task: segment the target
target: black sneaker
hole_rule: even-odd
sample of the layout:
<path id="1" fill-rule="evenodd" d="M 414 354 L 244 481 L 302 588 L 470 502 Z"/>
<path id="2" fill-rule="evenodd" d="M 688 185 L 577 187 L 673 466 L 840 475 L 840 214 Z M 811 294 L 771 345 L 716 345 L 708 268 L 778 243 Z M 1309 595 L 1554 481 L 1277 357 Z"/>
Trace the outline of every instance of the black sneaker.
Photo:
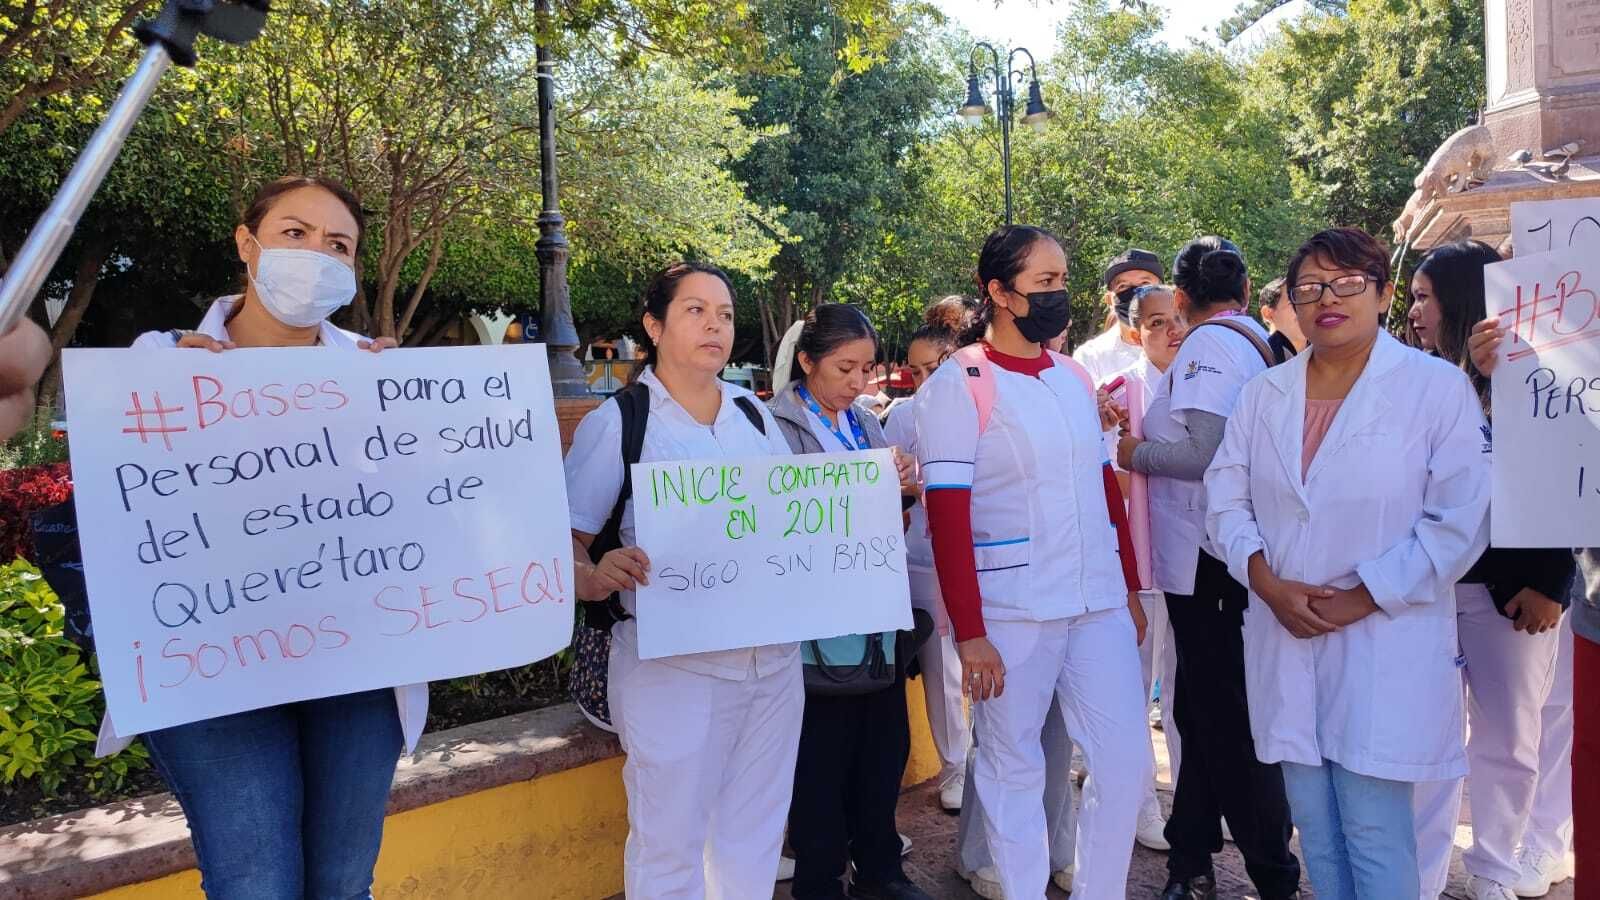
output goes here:
<path id="1" fill-rule="evenodd" d="M 1186 881 L 1176 880 L 1169 881 L 1161 896 L 1161 900 L 1216 900 L 1215 879 L 1211 876 L 1197 876 Z"/>
<path id="2" fill-rule="evenodd" d="M 907 879 L 898 879 L 889 881 L 876 883 L 864 882 L 855 882 L 851 884 L 848 895 L 856 900 L 934 900 L 931 896 Z"/>

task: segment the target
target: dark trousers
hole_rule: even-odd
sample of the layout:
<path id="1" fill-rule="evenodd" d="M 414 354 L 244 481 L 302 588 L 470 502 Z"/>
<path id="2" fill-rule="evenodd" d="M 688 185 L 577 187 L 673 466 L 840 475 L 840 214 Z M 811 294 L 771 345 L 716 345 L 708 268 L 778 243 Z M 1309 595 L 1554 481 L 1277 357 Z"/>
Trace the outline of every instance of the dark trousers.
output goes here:
<path id="1" fill-rule="evenodd" d="M 806 695 L 789 821 L 788 841 L 797 862 L 791 895 L 797 899 L 842 897 L 841 879 L 849 862 L 855 863 L 857 881 L 875 883 L 904 878 L 895 812 L 910 744 L 904 681 L 897 681 L 895 687 L 867 694 L 842 697 Z"/>
<path id="2" fill-rule="evenodd" d="M 1171 847 L 1168 859 L 1169 877 L 1180 880 L 1213 874 L 1212 855 L 1223 848 L 1219 817 L 1225 818 L 1251 878 L 1264 900 L 1278 900 L 1292 895 L 1299 888 L 1300 866 L 1290 849 L 1291 819 L 1280 767 L 1264 764 L 1256 759 L 1249 723 L 1244 672 L 1242 617 L 1247 601 L 1246 589 L 1233 580 L 1222 563 L 1202 551 L 1199 556 L 1194 595 L 1166 594 L 1175 641 L 1177 664 L 1174 719 L 1182 740 L 1183 752 L 1172 812 L 1164 833 Z"/>

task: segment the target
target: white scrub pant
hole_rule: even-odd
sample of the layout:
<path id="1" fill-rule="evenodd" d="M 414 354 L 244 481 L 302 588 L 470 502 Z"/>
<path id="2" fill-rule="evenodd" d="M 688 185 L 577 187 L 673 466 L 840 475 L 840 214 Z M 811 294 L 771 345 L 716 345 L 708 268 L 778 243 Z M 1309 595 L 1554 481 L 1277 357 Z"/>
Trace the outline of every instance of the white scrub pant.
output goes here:
<path id="1" fill-rule="evenodd" d="M 1464 583 L 1456 587 L 1458 638 L 1463 658 L 1468 702 L 1467 793 L 1471 811 L 1473 842 L 1462 857 L 1467 873 L 1511 886 L 1520 878 L 1516 852 L 1532 811 L 1539 774 L 1542 712 L 1553 685 L 1560 629 L 1533 636 L 1513 629 L 1511 621 L 1499 614 L 1485 585 Z M 1453 835 L 1460 811 L 1461 781 L 1421 783 L 1415 795 L 1422 897 L 1436 898 L 1446 883 Z"/>
<path id="2" fill-rule="evenodd" d="M 1043 800 L 1046 770 L 1041 734 L 1053 697 L 1058 697 L 1066 723 L 1094 776 L 1086 785 L 1079 814 L 1074 896 L 1082 900 L 1123 900 L 1140 805 L 1152 772 L 1135 632 L 1128 610 L 1121 607 L 1045 622 L 986 622 L 989 639 L 1005 664 L 1005 693 L 975 705 L 974 784 L 992 854 L 1005 896 L 1019 900 L 1043 896 L 1051 871 Z"/>
<path id="3" fill-rule="evenodd" d="M 1146 703 L 1156 682 L 1160 684 L 1159 702 L 1163 732 L 1168 750 L 1171 783 L 1176 786 L 1181 757 L 1181 740 L 1172 716 L 1176 677 L 1177 655 L 1165 600 L 1161 592 L 1141 591 L 1139 597 L 1147 619 L 1146 638 L 1139 648 L 1143 674 Z M 1153 781 L 1145 799 L 1142 815 L 1160 812 Z M 1152 769 L 1155 765 L 1153 734 L 1150 739 Z"/>
<path id="4" fill-rule="evenodd" d="M 961 666 L 953 636 L 934 633 L 919 650 L 918 655 L 930 729 L 942 763 L 940 778 L 941 787 L 965 767 L 970 743 L 970 731 L 961 688 Z"/>
<path id="5" fill-rule="evenodd" d="M 1058 697 L 1053 698 L 1040 737 L 1046 768 L 1044 792 L 1043 796 L 1050 870 L 1056 872 L 1073 869 L 1075 859 L 1077 830 L 1074 781 L 1071 770 L 1073 745 L 1068 733 Z M 967 775 L 957 834 L 958 869 L 964 876 L 995 865 L 984 826 L 984 812 L 976 792 L 975 763 L 974 755 L 969 755 L 966 767 Z"/>
<path id="6" fill-rule="evenodd" d="M 804 699 L 800 662 L 769 676 L 736 681 L 688 671 L 657 660 L 639 660 L 634 649 L 614 643 L 609 664 L 609 700 L 625 756 L 623 771 L 630 827 L 624 854 L 625 894 L 631 900 L 745 900 L 772 895 L 792 792 Z"/>
<path id="7" fill-rule="evenodd" d="M 1571 850 L 1573 822 L 1572 789 L 1573 707 L 1573 637 L 1570 614 L 1563 618 L 1559 631 L 1556 669 L 1551 691 L 1542 709 L 1539 754 L 1539 774 L 1531 813 L 1521 841 L 1525 847 L 1563 857 Z"/>

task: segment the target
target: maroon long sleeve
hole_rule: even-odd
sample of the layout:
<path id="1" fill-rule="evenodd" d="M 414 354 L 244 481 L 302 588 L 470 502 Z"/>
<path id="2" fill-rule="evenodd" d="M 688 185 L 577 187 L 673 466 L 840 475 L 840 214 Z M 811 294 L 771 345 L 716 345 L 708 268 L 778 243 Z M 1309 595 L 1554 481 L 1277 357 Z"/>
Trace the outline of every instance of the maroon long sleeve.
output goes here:
<path id="1" fill-rule="evenodd" d="M 1113 468 L 1108 461 L 1103 468 L 1103 477 L 1108 508 L 1112 522 L 1116 530 L 1120 561 L 1127 589 L 1131 592 L 1139 590 L 1140 585 L 1139 581 L 1137 561 L 1131 535 L 1131 531 L 1122 494 Z"/>

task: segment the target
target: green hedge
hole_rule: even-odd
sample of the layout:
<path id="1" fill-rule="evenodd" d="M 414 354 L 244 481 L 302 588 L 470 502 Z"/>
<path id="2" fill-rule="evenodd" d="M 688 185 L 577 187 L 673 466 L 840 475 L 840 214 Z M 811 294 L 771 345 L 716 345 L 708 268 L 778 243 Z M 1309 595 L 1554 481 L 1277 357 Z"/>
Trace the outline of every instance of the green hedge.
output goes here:
<path id="1" fill-rule="evenodd" d="M 24 779 L 34 782 L 47 797 L 69 778 L 84 784 L 97 795 L 120 789 L 130 771 L 147 766 L 146 751 L 138 744 L 107 759 L 94 759 L 95 736 L 104 708 L 100 685 L 82 651 L 63 634 L 64 608 L 34 566 L 20 559 L 0 568 L 0 783 L 10 785 Z"/>

